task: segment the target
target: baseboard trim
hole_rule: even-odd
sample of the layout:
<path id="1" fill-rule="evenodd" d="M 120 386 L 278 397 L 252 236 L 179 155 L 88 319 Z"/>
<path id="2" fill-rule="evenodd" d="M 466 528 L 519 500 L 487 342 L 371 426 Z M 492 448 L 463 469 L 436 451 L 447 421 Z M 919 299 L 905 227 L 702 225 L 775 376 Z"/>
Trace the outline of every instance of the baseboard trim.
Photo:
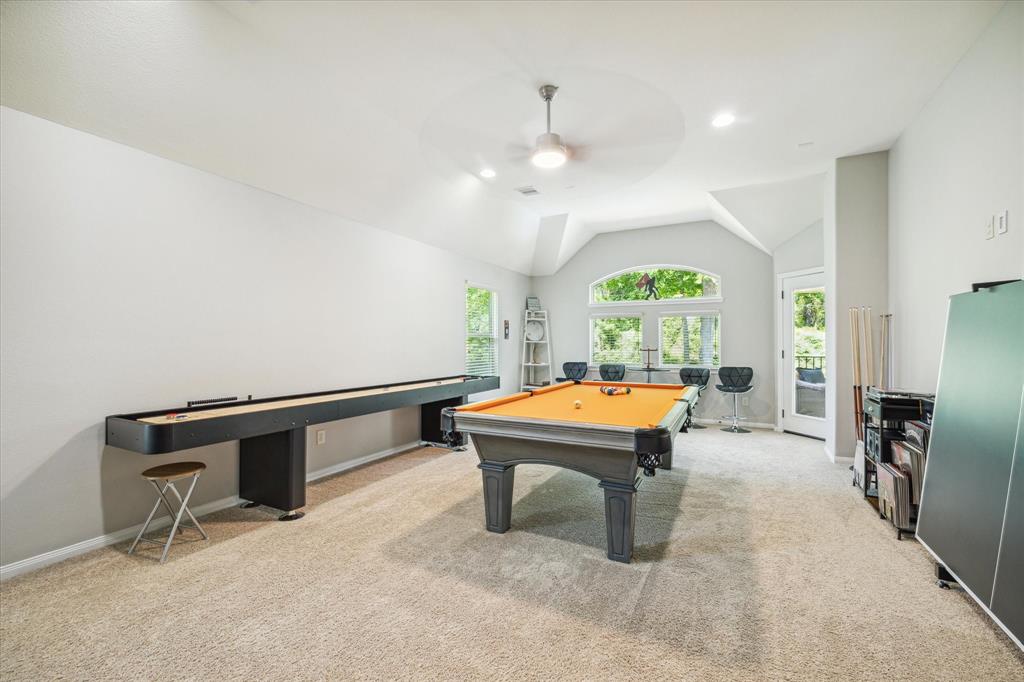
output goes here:
<path id="1" fill-rule="evenodd" d="M 742 427 L 747 428 L 765 429 L 774 430 L 777 428 L 775 424 L 754 422 L 742 421 L 738 424 Z M 731 423 L 731 420 L 720 419 L 694 418 L 693 421 L 699 424 L 706 425 L 727 425 Z"/>
<path id="2" fill-rule="evenodd" d="M 143 525 L 141 523 L 134 526 L 99 536 L 11 563 L 0 566 L 0 582 L 98 549 L 133 539 Z M 307 483 L 352 469 L 391 456 L 418 446 L 420 441 L 414 441 L 351 460 L 347 460 L 306 474 Z M 191 509 L 196 516 L 201 517 L 240 504 L 241 500 L 236 495 L 203 504 Z M 155 530 L 170 526 L 171 520 L 169 515 L 154 519 L 150 527 Z"/>
<path id="3" fill-rule="evenodd" d="M 354 459 L 343 461 L 307 474 L 306 479 L 307 483 L 350 470 L 377 460 L 389 457 L 420 446 L 421 440 L 412 442 L 393 447 Z"/>
<path id="4" fill-rule="evenodd" d="M 142 527 L 141 523 L 134 526 L 92 538 L 15 562 L 0 566 L 0 581 L 42 568 L 85 553 L 108 546 L 133 539 Z M 197 518 L 236 505 L 241 502 L 237 495 L 209 502 L 191 509 Z M 170 516 L 155 518 L 150 527 L 155 530 L 169 526 L 171 522 Z"/>

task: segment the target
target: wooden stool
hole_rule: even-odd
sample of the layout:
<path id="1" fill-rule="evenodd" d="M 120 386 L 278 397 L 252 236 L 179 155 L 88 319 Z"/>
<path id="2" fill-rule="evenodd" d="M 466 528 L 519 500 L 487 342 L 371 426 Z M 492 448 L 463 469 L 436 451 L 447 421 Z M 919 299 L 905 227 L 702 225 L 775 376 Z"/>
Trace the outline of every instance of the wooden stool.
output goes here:
<path id="1" fill-rule="evenodd" d="M 127 553 L 132 554 L 140 541 L 165 545 L 159 563 L 164 563 L 175 534 L 185 527 L 191 527 L 199 531 L 205 540 L 209 538 L 189 509 L 187 505 L 201 473 L 207 466 L 201 462 L 178 462 L 158 466 L 145 470 L 141 475 L 151 483 L 159 495 L 153 508 Z M 165 506 L 174 521 L 166 542 L 142 538 L 161 504 Z M 193 479 L 183 499 L 172 482 L 189 476 Z M 180 507 L 176 513 L 165 494 L 169 488 L 179 500 Z M 191 520 L 191 524 L 182 524 L 182 518 L 186 513 Z M 162 489 L 158 481 L 165 481 Z"/>

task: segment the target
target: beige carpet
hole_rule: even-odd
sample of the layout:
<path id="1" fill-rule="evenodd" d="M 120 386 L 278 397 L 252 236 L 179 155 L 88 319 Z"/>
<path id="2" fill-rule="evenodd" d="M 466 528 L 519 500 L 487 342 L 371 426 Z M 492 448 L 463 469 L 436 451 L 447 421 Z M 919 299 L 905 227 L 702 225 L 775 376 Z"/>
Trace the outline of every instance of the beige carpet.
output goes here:
<path id="1" fill-rule="evenodd" d="M 503 536 L 484 532 L 480 482 L 474 453 L 422 449 L 312 485 L 307 517 L 299 522 L 279 523 L 263 510 L 226 510 L 203 519 L 213 540 L 176 545 L 166 566 L 155 564 L 156 547 L 131 558 L 120 545 L 0 585 L 0 676 L 5 680 L 68 679 L 532 679 L 825 680 L 830 679 L 1023 680 L 1024 658 L 961 592 L 937 589 L 927 553 L 912 540 L 900 542 L 850 485 L 846 466 L 830 465 L 815 441 L 764 431 L 740 437 L 709 429 L 679 436 L 675 470 L 645 481 L 640 495 L 636 559 L 628 566 L 605 559 L 602 494 L 594 480 L 572 472 L 532 465 L 518 468 L 512 530 Z"/>

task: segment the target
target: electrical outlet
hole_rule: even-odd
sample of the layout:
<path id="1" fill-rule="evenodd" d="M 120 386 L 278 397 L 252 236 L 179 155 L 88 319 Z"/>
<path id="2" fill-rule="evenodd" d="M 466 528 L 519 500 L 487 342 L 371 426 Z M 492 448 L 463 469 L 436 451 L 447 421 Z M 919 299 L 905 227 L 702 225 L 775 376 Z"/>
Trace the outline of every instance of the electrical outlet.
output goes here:
<path id="1" fill-rule="evenodd" d="M 741 398 L 741 402 L 743 406 L 749 406 L 749 397 L 745 396 Z"/>
<path id="2" fill-rule="evenodd" d="M 326 442 L 326 430 L 318 430 L 316 433 L 316 445 L 324 445 Z"/>
<path id="3" fill-rule="evenodd" d="M 995 225 L 995 217 L 991 216 L 988 220 L 985 227 L 985 239 L 993 239 L 995 235 L 994 227 Z"/>
<path id="4" fill-rule="evenodd" d="M 1006 234 L 1008 231 L 1008 210 L 1004 210 L 1002 213 L 997 215 L 996 218 L 997 222 L 996 229 L 997 234 Z"/>

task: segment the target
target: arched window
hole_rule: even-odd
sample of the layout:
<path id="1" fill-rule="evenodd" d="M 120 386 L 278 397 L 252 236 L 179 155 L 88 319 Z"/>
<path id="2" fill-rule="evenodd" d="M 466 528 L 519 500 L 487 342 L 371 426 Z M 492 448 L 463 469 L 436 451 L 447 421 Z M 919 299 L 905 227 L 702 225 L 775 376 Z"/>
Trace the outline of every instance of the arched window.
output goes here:
<path id="1" fill-rule="evenodd" d="M 597 305 L 626 305 L 639 303 L 676 302 L 691 300 L 721 300 L 721 279 L 716 275 L 694 268 L 670 265 L 652 265 L 632 268 L 614 273 L 592 284 L 590 288 L 590 303 Z"/>

